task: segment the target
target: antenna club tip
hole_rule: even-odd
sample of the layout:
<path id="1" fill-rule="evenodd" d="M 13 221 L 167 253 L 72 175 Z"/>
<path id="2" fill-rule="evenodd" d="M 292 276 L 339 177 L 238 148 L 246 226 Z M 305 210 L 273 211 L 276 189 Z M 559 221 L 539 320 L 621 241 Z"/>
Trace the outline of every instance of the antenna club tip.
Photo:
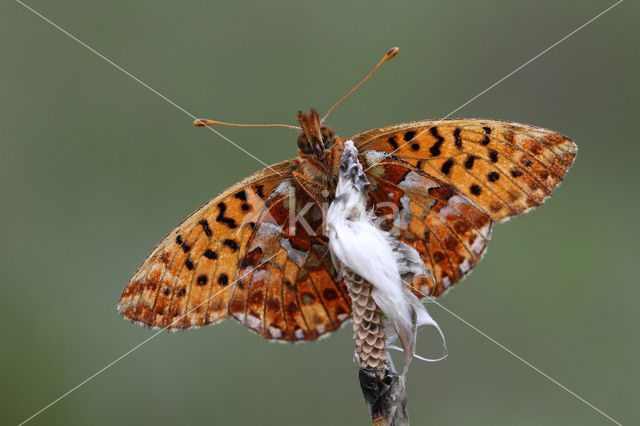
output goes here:
<path id="1" fill-rule="evenodd" d="M 399 47 L 393 47 L 386 53 L 385 57 L 385 61 L 386 60 L 393 58 L 399 51 Z"/>
<path id="2" fill-rule="evenodd" d="M 198 119 L 197 119 L 193 122 L 194 126 L 202 127 L 213 124 L 213 123 L 210 122 L 210 120 L 200 118 Z"/>

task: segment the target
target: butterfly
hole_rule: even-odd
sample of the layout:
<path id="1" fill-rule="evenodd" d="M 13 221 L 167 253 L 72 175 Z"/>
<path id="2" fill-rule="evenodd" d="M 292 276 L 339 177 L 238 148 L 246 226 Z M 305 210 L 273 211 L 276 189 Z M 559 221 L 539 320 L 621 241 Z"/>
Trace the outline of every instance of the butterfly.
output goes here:
<path id="1" fill-rule="evenodd" d="M 544 202 L 561 181 L 577 155 L 577 147 L 570 139 L 552 130 L 507 121 L 480 119 L 427 120 L 384 126 L 342 140 L 323 122 L 314 108 L 308 113 L 299 112 L 298 157 L 267 167 L 242 180 L 199 208 L 167 235 L 149 255 L 126 286 L 117 307 L 124 317 L 144 325 L 173 330 L 203 326 L 232 318 L 268 339 L 284 341 L 314 340 L 338 329 L 352 314 L 348 292 L 331 260 L 327 239 L 322 232 L 324 211 L 333 198 L 345 140 L 353 140 L 370 186 L 368 207 L 373 211 L 381 227 L 401 241 L 415 248 L 434 278 L 411 283 L 410 288 L 418 297 L 438 297 L 467 275 L 484 255 L 493 224 L 524 214 Z M 398 52 L 394 47 L 364 80 L 330 109 L 329 113 L 374 73 L 379 66 Z M 210 120 L 196 120 L 196 125 L 229 124 Z"/>

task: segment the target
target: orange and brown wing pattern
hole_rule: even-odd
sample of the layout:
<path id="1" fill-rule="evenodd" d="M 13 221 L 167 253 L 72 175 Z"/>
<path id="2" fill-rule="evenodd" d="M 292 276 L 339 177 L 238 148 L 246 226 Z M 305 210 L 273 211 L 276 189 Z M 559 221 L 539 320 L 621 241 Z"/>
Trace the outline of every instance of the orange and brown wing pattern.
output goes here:
<path id="1" fill-rule="evenodd" d="M 296 164 L 293 160 L 288 160 L 258 172 L 233 186 L 198 209 L 164 238 L 139 268 L 123 291 L 118 307 L 122 315 L 131 320 L 148 326 L 173 329 L 200 326 L 216 322 L 228 316 L 227 304 L 238 273 L 238 263 L 243 258 L 247 244 L 266 201 L 278 185 L 290 175 Z"/>
<path id="2" fill-rule="evenodd" d="M 268 339 L 288 341 L 313 340 L 337 329 L 351 315 L 350 303 L 345 286 L 340 284 L 330 256 L 325 238 L 321 237 L 323 217 L 318 206 L 314 204 L 307 193 L 288 179 L 281 184 L 268 201 L 267 206 L 256 224 L 255 231 L 247 245 L 247 252 L 239 273 L 241 277 L 231 293 L 229 304 L 229 311 L 233 318 Z"/>
<path id="3" fill-rule="evenodd" d="M 377 217 L 382 219 L 381 225 L 395 237 L 416 249 L 434 277 L 435 284 L 429 280 L 421 280 L 412 284 L 412 289 L 417 296 L 439 296 L 460 280 L 474 267 L 484 254 L 490 235 L 492 223 L 491 217 L 465 196 L 457 192 L 449 185 L 431 177 L 408 163 L 389 154 L 377 151 L 368 151 L 360 155 L 371 184 L 370 201 Z"/>
<path id="4" fill-rule="evenodd" d="M 494 220 L 500 222 L 512 216 L 520 215 L 542 203 L 560 182 L 575 159 L 577 148 L 573 142 L 561 134 L 542 128 L 505 121 L 474 119 L 456 119 L 452 120 L 437 120 L 407 123 L 380 128 L 356 135 L 352 139 L 360 152 L 375 150 L 391 153 L 430 175 L 450 185 L 458 192 L 466 196 Z"/>

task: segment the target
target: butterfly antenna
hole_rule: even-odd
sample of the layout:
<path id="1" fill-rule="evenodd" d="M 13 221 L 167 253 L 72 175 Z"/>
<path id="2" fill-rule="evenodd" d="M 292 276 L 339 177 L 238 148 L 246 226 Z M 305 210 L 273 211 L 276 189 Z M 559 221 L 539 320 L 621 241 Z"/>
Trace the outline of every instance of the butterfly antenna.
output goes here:
<path id="1" fill-rule="evenodd" d="M 332 106 L 321 120 L 322 124 L 325 120 L 334 109 L 354 92 L 371 77 L 382 64 L 388 60 L 392 58 L 398 53 L 399 49 L 398 47 L 393 47 L 384 56 L 367 76 L 360 82 L 350 91 L 340 99 L 337 103 Z"/>
<path id="2" fill-rule="evenodd" d="M 213 120 L 200 118 L 195 120 L 193 124 L 196 126 L 202 127 L 212 125 L 220 125 L 236 127 L 283 127 L 290 128 L 298 130 L 301 130 L 301 128 L 297 126 L 282 124 L 244 124 L 230 123 Z"/>

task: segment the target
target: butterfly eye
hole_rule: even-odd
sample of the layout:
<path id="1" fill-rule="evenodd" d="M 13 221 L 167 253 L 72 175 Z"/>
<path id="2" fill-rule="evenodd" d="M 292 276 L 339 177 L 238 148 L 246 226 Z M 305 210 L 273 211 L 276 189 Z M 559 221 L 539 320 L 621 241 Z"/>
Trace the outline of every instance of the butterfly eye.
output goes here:
<path id="1" fill-rule="evenodd" d="M 332 129 L 327 126 L 322 126 L 321 129 L 321 134 L 323 138 L 323 142 L 325 149 L 330 149 L 333 145 L 335 141 L 335 135 Z"/>
<path id="2" fill-rule="evenodd" d="M 304 133 L 301 133 L 298 138 L 297 140 L 297 144 L 301 152 L 308 155 L 312 155 L 313 151 Z"/>

